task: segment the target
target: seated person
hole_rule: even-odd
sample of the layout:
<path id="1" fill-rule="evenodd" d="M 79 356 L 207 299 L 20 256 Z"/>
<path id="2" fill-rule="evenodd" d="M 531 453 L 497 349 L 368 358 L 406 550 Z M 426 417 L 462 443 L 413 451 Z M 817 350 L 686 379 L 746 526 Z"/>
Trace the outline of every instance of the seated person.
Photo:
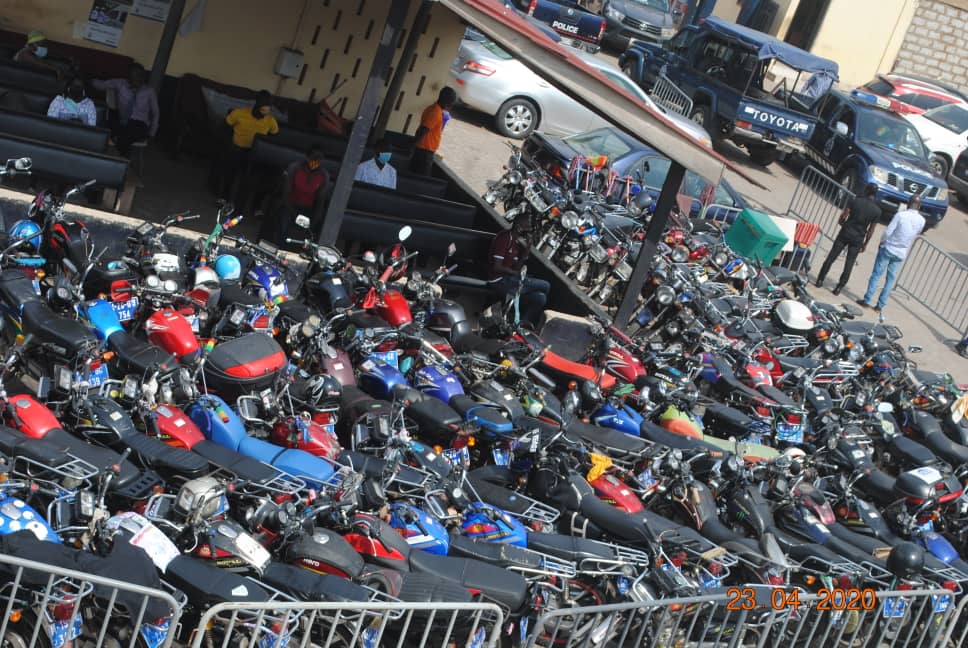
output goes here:
<path id="1" fill-rule="evenodd" d="M 325 99 L 320 101 L 318 115 L 317 127 L 320 131 L 341 137 L 347 136 L 352 128 L 352 121 L 342 117 L 331 108 Z"/>
<path id="2" fill-rule="evenodd" d="M 83 81 L 79 78 L 74 78 L 67 85 L 64 93 L 55 97 L 48 107 L 47 116 L 62 120 L 78 122 L 88 126 L 95 126 L 97 119 L 96 108 L 94 103 L 86 94 Z"/>
<path id="3" fill-rule="evenodd" d="M 131 66 L 128 79 L 94 80 L 93 84 L 96 89 L 114 91 L 116 95 L 117 109 L 111 124 L 112 133 L 118 152 L 125 157 L 129 157 L 132 144 L 143 141 L 157 134 L 160 114 L 155 90 L 146 84 L 147 74 L 143 66 L 134 62 Z"/>
<path id="4" fill-rule="evenodd" d="M 389 164 L 392 154 L 382 138 L 376 144 L 374 157 L 361 163 L 357 169 L 354 180 L 360 182 L 395 190 L 397 185 L 397 173 L 395 168 Z"/>
<path id="5" fill-rule="evenodd" d="M 503 299 L 519 291 L 520 273 L 530 255 L 530 239 L 532 228 L 530 216 L 525 213 L 516 217 L 510 230 L 501 230 L 492 241 L 489 260 L 489 284 L 494 292 Z M 551 285 L 545 280 L 527 277 L 520 289 L 519 310 L 521 322 L 530 324 L 536 331 L 540 326 Z"/>
<path id="6" fill-rule="evenodd" d="M 248 192 L 242 181 L 236 190 L 236 183 L 248 163 L 249 155 L 256 135 L 275 135 L 279 133 L 279 125 L 272 112 L 273 106 L 273 97 L 267 90 L 258 91 L 252 106 L 236 108 L 230 111 L 224 121 L 231 129 L 231 139 L 224 147 L 213 169 L 212 183 L 217 194 L 221 196 L 230 198 L 237 204 L 245 204 Z"/>
<path id="7" fill-rule="evenodd" d="M 314 238 L 318 237 L 323 221 L 322 205 L 330 188 L 330 179 L 326 170 L 322 167 L 323 151 L 317 144 L 308 149 L 305 160 L 292 163 L 285 171 L 283 179 L 282 204 L 278 214 L 276 240 L 279 245 L 284 245 L 291 226 L 297 216 L 302 215 L 309 217 Z"/>
<path id="8" fill-rule="evenodd" d="M 50 69 L 60 74 L 59 70 L 44 60 L 48 52 L 46 35 L 43 32 L 34 30 L 30 32 L 27 37 L 26 45 L 15 54 L 13 58 L 14 62 Z"/>

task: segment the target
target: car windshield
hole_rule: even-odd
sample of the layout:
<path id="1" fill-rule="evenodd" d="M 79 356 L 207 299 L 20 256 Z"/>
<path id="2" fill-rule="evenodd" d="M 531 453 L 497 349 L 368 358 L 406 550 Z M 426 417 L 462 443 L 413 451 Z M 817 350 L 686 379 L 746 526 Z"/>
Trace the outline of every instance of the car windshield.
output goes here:
<path id="1" fill-rule="evenodd" d="M 612 161 L 620 157 L 632 150 L 632 146 L 614 130 L 608 129 L 598 129 L 586 133 L 582 133 L 570 136 L 562 139 L 577 152 L 584 157 L 591 157 L 601 155 L 607 155 Z"/>
<path id="2" fill-rule="evenodd" d="M 901 118 L 889 113 L 871 110 L 865 112 L 864 118 L 859 120 L 858 138 L 860 142 L 896 151 L 902 154 L 920 159 L 926 159 L 926 154 L 922 141 L 913 127 Z"/>
<path id="3" fill-rule="evenodd" d="M 958 134 L 968 131 L 968 108 L 955 104 L 949 104 L 924 113 L 924 117 L 942 126 L 952 132 Z"/>
<path id="4" fill-rule="evenodd" d="M 656 9 L 663 12 L 668 11 L 669 5 L 668 0 L 630 0 L 631 4 L 636 4 Z"/>

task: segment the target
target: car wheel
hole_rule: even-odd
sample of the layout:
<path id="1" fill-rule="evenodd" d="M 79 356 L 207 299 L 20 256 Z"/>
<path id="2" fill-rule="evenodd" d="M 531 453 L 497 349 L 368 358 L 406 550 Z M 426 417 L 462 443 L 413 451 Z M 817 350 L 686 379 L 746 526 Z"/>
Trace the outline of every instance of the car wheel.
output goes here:
<path id="1" fill-rule="evenodd" d="M 720 138 L 719 130 L 714 120 L 712 111 L 710 106 L 706 104 L 699 104 L 694 107 L 690 118 L 693 122 L 702 127 L 709 133 L 714 144 L 718 142 Z"/>
<path id="2" fill-rule="evenodd" d="M 930 155 L 930 163 L 934 171 L 942 178 L 947 178 L 950 167 L 948 161 L 944 156 L 936 154 Z"/>
<path id="3" fill-rule="evenodd" d="M 496 115 L 496 127 L 502 135 L 516 139 L 526 138 L 538 125 L 538 112 L 536 107 L 531 101 L 521 98 L 515 98 L 507 101 L 500 107 Z"/>
<path id="4" fill-rule="evenodd" d="M 769 146 L 749 146 L 748 151 L 750 159 L 756 164 L 761 166 L 766 167 L 776 161 L 779 157 L 780 152 L 775 147 Z"/>

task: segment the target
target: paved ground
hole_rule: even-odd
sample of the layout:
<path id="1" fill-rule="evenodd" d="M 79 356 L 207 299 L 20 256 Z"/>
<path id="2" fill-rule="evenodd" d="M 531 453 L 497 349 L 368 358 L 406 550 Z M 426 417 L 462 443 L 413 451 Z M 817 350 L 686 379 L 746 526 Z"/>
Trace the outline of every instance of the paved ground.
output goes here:
<path id="1" fill-rule="evenodd" d="M 440 152 L 450 167 L 462 175 L 467 183 L 480 194 L 484 192 L 487 181 L 498 178 L 509 155 L 508 142 L 493 129 L 493 119 L 468 110 L 457 109 L 448 125 Z M 958 383 L 968 383 L 968 360 L 962 358 L 951 350 L 951 344 L 960 337 L 960 333 L 935 317 L 901 291 L 895 291 L 885 311 L 886 321 L 899 327 L 905 334 L 903 343 L 922 345 L 925 351 L 913 357 L 923 369 L 950 372 Z M 751 165 L 743 151 L 727 144 L 721 152 L 764 186 L 760 188 L 728 170 L 726 177 L 740 192 L 769 212 L 781 214 L 786 212 L 803 167 L 802 163 L 794 162 L 773 165 L 766 169 Z M 965 207 L 954 200 L 941 226 L 926 234 L 929 241 L 943 249 L 968 266 L 968 251 L 962 248 L 968 240 L 968 214 Z M 825 289 L 811 289 L 818 300 L 836 303 L 854 300 L 863 295 L 876 253 L 876 245 L 871 245 L 870 249 L 860 256 L 847 287 L 838 298 Z M 828 288 L 833 287 L 841 265 L 836 263 L 827 281 Z M 874 311 L 868 311 L 872 320 Z"/>

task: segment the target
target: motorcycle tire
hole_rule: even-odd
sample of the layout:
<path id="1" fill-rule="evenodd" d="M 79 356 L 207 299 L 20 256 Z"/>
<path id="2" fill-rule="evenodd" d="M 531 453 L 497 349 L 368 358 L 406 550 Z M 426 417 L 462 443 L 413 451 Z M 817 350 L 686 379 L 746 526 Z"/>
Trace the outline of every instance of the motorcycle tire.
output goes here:
<path id="1" fill-rule="evenodd" d="M 25 609 L 17 620 L 9 619 L 4 636 L 0 640 L 0 648 L 27 648 L 31 645 L 31 641 L 35 627 L 40 624 L 35 612 Z M 42 627 L 38 632 L 37 641 L 33 645 L 37 648 L 52 648 L 51 641 Z"/>

